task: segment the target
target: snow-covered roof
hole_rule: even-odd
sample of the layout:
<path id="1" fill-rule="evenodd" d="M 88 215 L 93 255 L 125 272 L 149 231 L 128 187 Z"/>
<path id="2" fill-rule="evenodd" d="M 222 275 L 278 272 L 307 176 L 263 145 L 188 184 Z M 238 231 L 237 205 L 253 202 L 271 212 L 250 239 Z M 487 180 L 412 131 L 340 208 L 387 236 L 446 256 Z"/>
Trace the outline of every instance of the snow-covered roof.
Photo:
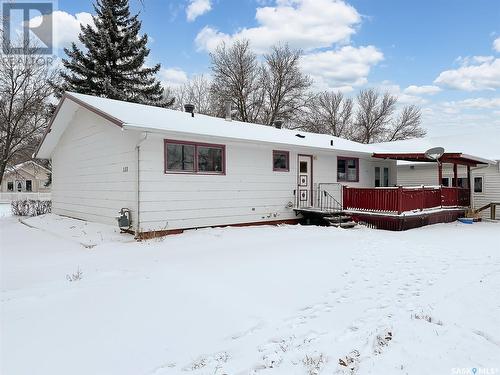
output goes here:
<path id="1" fill-rule="evenodd" d="M 70 121 L 71 115 L 76 110 L 77 106 L 82 106 L 97 113 L 126 130 L 178 133 L 233 139 L 256 142 L 263 142 L 334 150 L 338 150 L 370 154 L 374 152 L 372 145 L 363 144 L 329 135 L 310 133 L 296 130 L 280 129 L 270 126 L 260 125 L 235 121 L 228 121 L 222 118 L 213 117 L 195 113 L 193 118 L 190 113 L 175 110 L 121 101 L 75 93 L 67 92 L 61 100 L 58 111 L 51 124 L 51 130 L 45 137 L 37 152 L 37 156 L 41 158 L 49 158 L 60 136 Z"/>
<path id="2" fill-rule="evenodd" d="M 443 147 L 446 153 L 458 153 L 469 156 L 476 156 L 491 160 L 500 160 L 500 127 L 498 130 L 484 131 L 466 134 L 460 134 L 448 136 L 432 137 L 419 138 L 407 140 L 374 144 L 373 146 L 377 147 L 379 153 L 387 152 L 388 153 L 399 153 L 424 152 L 430 148 L 439 147 Z"/>
<path id="3" fill-rule="evenodd" d="M 35 167 L 46 171 L 50 173 L 50 169 L 47 168 L 31 160 L 29 160 L 12 166 L 8 166 L 6 169 L 5 173 L 7 174 L 9 173 L 13 173 L 25 168 L 26 166 L 31 165 Z"/>

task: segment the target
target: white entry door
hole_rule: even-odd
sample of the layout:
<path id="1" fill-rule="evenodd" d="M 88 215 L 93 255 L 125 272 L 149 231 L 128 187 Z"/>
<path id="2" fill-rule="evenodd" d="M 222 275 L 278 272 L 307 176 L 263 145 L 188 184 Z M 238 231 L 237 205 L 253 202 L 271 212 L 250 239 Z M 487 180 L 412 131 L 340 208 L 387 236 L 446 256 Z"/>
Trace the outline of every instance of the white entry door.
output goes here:
<path id="1" fill-rule="evenodd" d="M 313 174 L 312 166 L 313 160 L 312 156 L 308 155 L 298 155 L 298 165 L 297 169 L 298 173 L 298 187 L 299 207 L 305 207 L 312 206 L 312 180 Z"/>

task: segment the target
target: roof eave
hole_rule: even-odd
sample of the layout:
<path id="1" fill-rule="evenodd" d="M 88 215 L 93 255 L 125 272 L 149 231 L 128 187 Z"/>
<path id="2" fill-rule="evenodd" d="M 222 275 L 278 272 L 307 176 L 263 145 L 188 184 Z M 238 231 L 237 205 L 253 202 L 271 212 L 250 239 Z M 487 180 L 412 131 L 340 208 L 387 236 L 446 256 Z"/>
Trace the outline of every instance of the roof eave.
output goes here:
<path id="1" fill-rule="evenodd" d="M 245 143 L 257 143 L 278 144 L 291 146 L 299 148 L 310 149 L 315 149 L 325 151 L 337 151 L 346 152 L 358 155 L 372 156 L 372 151 L 364 151 L 336 148 L 332 146 L 324 146 L 326 147 L 308 145 L 306 144 L 302 145 L 289 142 L 278 142 L 270 140 L 261 140 L 237 137 L 215 135 L 187 132 L 180 130 L 179 131 L 168 129 L 162 129 L 146 127 L 129 123 L 123 123 L 122 128 L 124 130 L 152 133 L 161 134 L 176 134 L 184 136 L 192 136 L 194 135 L 204 137 L 225 139 Z"/>

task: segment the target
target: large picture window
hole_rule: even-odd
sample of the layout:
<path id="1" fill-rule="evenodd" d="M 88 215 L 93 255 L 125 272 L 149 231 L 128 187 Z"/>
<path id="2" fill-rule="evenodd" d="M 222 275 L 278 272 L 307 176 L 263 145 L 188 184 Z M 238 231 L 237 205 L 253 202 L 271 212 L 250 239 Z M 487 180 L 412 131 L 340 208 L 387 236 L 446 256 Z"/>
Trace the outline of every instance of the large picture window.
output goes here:
<path id="1" fill-rule="evenodd" d="M 206 144 L 191 142 L 165 140 L 165 173 L 188 173 L 211 174 L 225 174 L 225 145 Z"/>
<path id="2" fill-rule="evenodd" d="M 287 151 L 274 150 L 273 153 L 273 171 L 279 171 L 288 172 L 289 170 L 289 152 Z"/>
<path id="3" fill-rule="evenodd" d="M 357 158 L 337 157 L 337 181 L 355 182 L 359 182 L 359 159 Z"/>

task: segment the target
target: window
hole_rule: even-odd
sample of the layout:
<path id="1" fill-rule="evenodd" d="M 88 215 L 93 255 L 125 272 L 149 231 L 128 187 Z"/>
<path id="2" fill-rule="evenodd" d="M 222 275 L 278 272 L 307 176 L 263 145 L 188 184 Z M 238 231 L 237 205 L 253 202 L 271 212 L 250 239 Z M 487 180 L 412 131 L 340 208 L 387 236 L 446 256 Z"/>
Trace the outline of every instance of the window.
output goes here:
<path id="1" fill-rule="evenodd" d="M 460 187 L 462 188 L 466 188 L 467 186 L 467 178 L 458 178 L 456 182 L 454 178 L 452 178 L 453 187 L 454 186 Z"/>
<path id="2" fill-rule="evenodd" d="M 299 169 L 300 173 L 308 173 L 308 163 L 305 161 L 300 161 L 299 165 Z"/>
<path id="3" fill-rule="evenodd" d="M 198 172 L 210 172 L 223 173 L 223 148 L 219 147 L 205 146 L 196 146 L 197 154 L 196 152 L 198 163 Z"/>
<path id="4" fill-rule="evenodd" d="M 483 177 L 474 177 L 474 193 L 482 193 L 483 191 Z"/>
<path id="5" fill-rule="evenodd" d="M 273 150 L 273 171 L 281 171 L 288 172 L 289 170 L 289 153 L 290 152 L 286 151 Z"/>
<path id="6" fill-rule="evenodd" d="M 9 191 L 13 191 L 14 189 L 14 182 L 12 181 L 8 181 L 7 184 L 7 190 Z"/>
<path id="7" fill-rule="evenodd" d="M 389 168 L 385 167 L 384 166 L 383 173 L 383 185 L 384 187 L 388 187 L 389 185 Z"/>
<path id="8" fill-rule="evenodd" d="M 25 189 L 27 192 L 31 192 L 32 190 L 32 180 L 26 180 L 25 183 Z"/>
<path id="9" fill-rule="evenodd" d="M 165 172 L 186 173 L 215 174 L 225 174 L 225 145 L 219 145 L 205 144 L 197 143 L 165 140 Z"/>
<path id="10" fill-rule="evenodd" d="M 448 177 L 444 177 L 443 179 L 442 177 L 441 185 L 447 187 L 451 186 L 450 185 L 450 178 Z"/>
<path id="11" fill-rule="evenodd" d="M 380 183 L 381 182 L 380 179 L 380 167 L 375 167 L 375 187 L 379 187 L 381 186 Z"/>
<path id="12" fill-rule="evenodd" d="M 22 181 L 16 181 L 16 188 L 17 192 L 21 192 L 23 188 L 23 186 Z"/>
<path id="13" fill-rule="evenodd" d="M 360 159 L 354 158 L 337 157 L 337 181 L 359 182 L 359 170 L 358 165 Z"/>

